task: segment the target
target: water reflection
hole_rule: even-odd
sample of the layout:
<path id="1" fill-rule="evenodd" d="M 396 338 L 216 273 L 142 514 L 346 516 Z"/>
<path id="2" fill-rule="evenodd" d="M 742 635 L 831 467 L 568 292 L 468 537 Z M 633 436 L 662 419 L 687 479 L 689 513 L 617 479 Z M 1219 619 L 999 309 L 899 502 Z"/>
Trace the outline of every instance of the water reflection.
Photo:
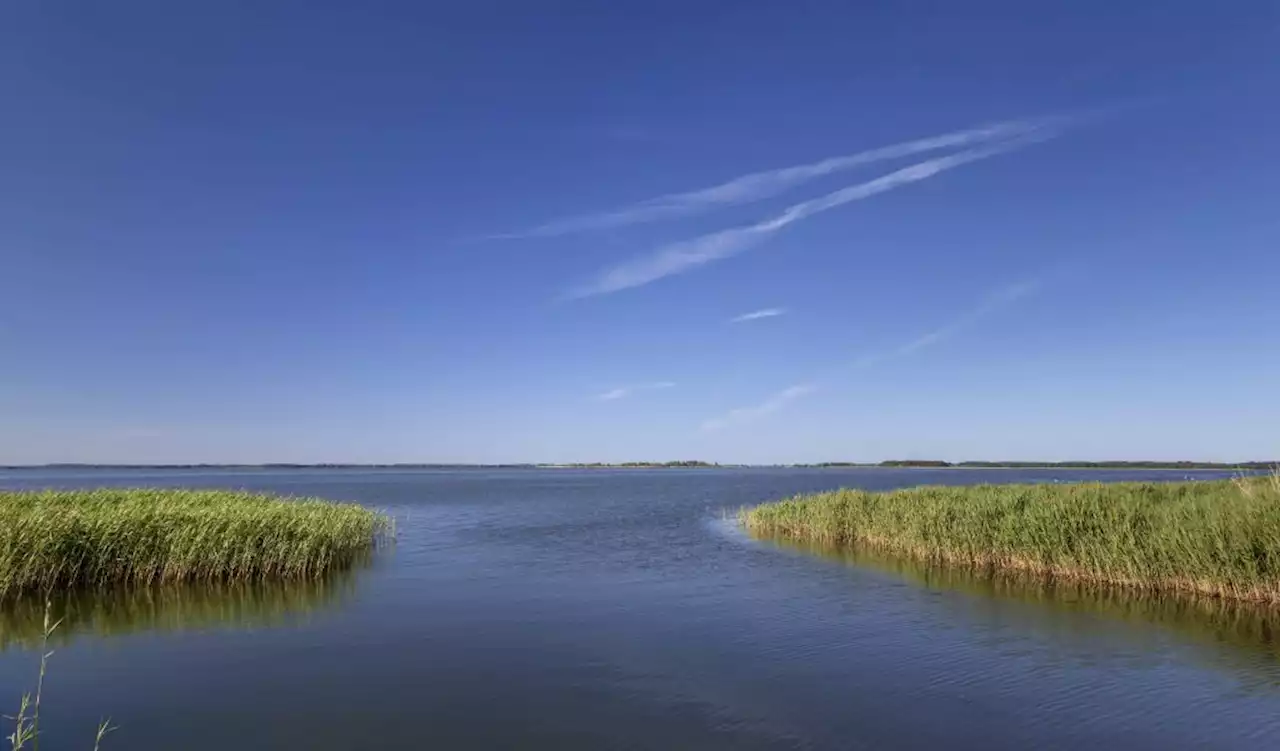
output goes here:
<path id="1" fill-rule="evenodd" d="M 54 644 L 66 644 L 80 635 L 113 636 L 143 631 L 175 631 L 235 627 L 263 627 L 295 623 L 322 609 L 338 606 L 355 589 L 356 569 L 335 571 L 318 580 L 235 583 L 190 584 L 97 591 L 61 591 L 47 599 L 52 620 L 62 619 L 50 641 Z M 25 596 L 0 603 L 0 650 L 37 648 L 41 642 L 46 605 L 45 597 Z"/>
<path id="2" fill-rule="evenodd" d="M 977 596 L 983 601 L 1034 605 L 1034 621 L 1057 632 L 1068 623 L 1087 632 L 1089 628 L 1078 618 L 1063 618 L 1070 614 L 1084 614 L 1103 624 L 1117 625 L 1122 622 L 1146 629 L 1153 624 L 1166 629 L 1182 643 L 1211 647 L 1200 654 L 1213 656 L 1214 662 L 1248 674 L 1256 682 L 1280 686 L 1280 608 L 1205 597 L 1148 593 L 1121 588 L 941 566 L 869 551 L 808 544 L 792 540 L 766 539 L 767 544 L 837 560 L 847 565 L 881 571 L 933 590 L 952 590 Z"/>

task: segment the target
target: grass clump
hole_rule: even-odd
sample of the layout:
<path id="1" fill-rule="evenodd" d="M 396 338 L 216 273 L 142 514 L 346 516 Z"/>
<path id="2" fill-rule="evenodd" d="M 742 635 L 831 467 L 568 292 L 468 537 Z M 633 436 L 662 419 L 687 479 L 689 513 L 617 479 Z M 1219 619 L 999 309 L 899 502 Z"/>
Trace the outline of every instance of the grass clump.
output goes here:
<path id="1" fill-rule="evenodd" d="M 994 573 L 1014 572 L 1159 592 L 1183 593 L 1280 604 L 1280 475 L 1215 482 L 929 486 L 886 492 L 844 490 L 794 498 L 741 511 L 739 520 L 752 534 L 826 546 L 873 549 L 930 562 L 962 566 Z"/>
<path id="2" fill-rule="evenodd" d="M 354 504 L 337 504 L 316 499 L 294 499 L 237 491 L 164 489 L 99 489 L 66 491 L 0 492 L 0 598 L 30 592 L 49 592 L 64 588 L 118 585 L 145 586 L 185 582 L 232 582 L 311 579 L 347 565 L 368 552 L 391 528 L 386 516 Z"/>

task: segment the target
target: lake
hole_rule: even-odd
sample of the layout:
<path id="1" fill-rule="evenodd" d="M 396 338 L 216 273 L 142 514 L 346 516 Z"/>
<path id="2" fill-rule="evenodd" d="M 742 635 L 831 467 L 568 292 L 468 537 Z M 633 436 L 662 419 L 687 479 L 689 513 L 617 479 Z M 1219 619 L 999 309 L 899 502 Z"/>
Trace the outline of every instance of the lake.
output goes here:
<path id="1" fill-rule="evenodd" d="M 112 598 L 76 597 L 56 641 L 44 694 L 45 749 L 90 748 L 98 719 L 108 714 L 119 727 L 104 749 L 328 749 L 519 748 L 523 749 L 1250 748 L 1273 746 L 1280 731 L 1280 654 L 1274 613 L 1207 603 L 1161 601 L 974 577 L 837 551 L 809 551 L 747 539 L 726 516 L 739 506 L 846 485 L 876 489 L 922 484 L 1099 479 L 1183 479 L 1184 472 L 1138 471 L 846 469 L 621 470 L 301 470 L 240 471 L 0 470 L 0 487 L 177 486 L 245 488 L 360 502 L 396 516 L 398 541 L 355 572 L 309 585 L 167 590 Z M 0 611 L 0 712 L 11 713 L 37 676 L 39 606 L 28 602 Z"/>

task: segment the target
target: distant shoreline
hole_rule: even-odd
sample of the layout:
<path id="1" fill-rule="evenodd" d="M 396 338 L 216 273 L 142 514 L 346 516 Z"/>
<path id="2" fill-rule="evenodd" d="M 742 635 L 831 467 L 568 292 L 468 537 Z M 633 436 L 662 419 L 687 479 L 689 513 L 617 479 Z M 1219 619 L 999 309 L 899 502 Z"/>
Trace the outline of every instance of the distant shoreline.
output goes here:
<path id="1" fill-rule="evenodd" d="M 893 460 L 875 463 L 831 462 L 800 464 L 723 464 L 693 461 L 666 462 L 586 463 L 437 464 L 421 463 L 367 464 L 343 463 L 295 464 L 291 463 L 233 464 L 116 464 L 56 463 L 26 465 L 0 465 L 0 470 L 269 470 L 292 469 L 388 469 L 482 470 L 503 469 L 553 470 L 558 469 L 1000 469 L 1123 470 L 1217 470 L 1222 471 L 1245 470 L 1269 470 L 1280 466 L 1280 461 L 1210 462 L 1177 461 L 1171 462 L 1146 461 L 1012 462 L 965 461 L 959 462 Z"/>

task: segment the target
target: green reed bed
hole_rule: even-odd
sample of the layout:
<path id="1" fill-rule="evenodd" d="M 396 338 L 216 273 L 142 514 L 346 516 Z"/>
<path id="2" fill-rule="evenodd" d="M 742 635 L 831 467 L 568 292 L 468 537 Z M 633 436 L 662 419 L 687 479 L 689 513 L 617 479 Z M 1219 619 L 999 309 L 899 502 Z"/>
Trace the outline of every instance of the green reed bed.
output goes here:
<path id="1" fill-rule="evenodd" d="M 100 489 L 79 491 L 0 492 L 0 598 L 27 592 L 48 592 L 59 588 L 164 584 L 184 582 L 232 582 L 311 579 L 350 564 L 373 548 L 391 529 L 386 516 L 354 504 L 338 504 L 315 499 L 285 498 L 237 491 L 161 489 Z"/>
<path id="2" fill-rule="evenodd" d="M 1280 475 L 1211 482 L 932 486 L 885 492 L 847 490 L 804 496 L 741 511 L 739 520 L 753 534 L 829 546 L 874 549 L 927 561 L 997 572 L 1015 572 L 1163 592 L 1177 592 L 1280 604 Z"/>

